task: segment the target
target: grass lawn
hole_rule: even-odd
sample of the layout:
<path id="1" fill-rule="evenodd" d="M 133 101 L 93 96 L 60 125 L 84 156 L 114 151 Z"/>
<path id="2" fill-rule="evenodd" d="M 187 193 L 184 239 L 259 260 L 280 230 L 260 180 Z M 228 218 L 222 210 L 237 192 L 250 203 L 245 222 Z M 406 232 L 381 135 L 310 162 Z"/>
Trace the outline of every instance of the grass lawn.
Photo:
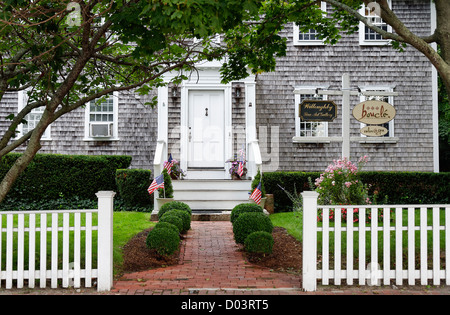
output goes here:
<path id="1" fill-rule="evenodd" d="M 274 226 L 284 227 L 288 232 L 298 240 L 302 240 L 302 212 L 283 212 L 279 213 L 276 213 L 269 216 Z"/>
<path id="2" fill-rule="evenodd" d="M 114 241 L 113 250 L 114 252 L 113 257 L 115 273 L 119 271 L 123 261 L 122 251 L 122 247 L 136 234 L 155 225 L 157 222 L 151 222 L 150 219 L 151 213 L 147 212 L 114 212 L 114 216 L 113 220 L 114 228 L 113 237 Z"/>
<path id="3" fill-rule="evenodd" d="M 285 227 L 287 232 L 302 242 L 302 213 L 296 212 L 273 213 L 270 217 L 274 226 Z M 358 256 L 359 245 L 358 232 L 359 223 L 355 223 L 354 226 L 356 229 L 353 234 L 354 243 L 353 241 L 354 257 Z M 391 265 L 395 259 L 395 231 L 390 231 L 390 241 Z M 383 249 L 383 231 L 377 231 L 378 243 L 378 251 L 379 261 L 382 261 Z M 371 231 L 366 231 L 366 259 L 371 258 Z M 428 257 L 431 257 L 433 247 L 432 244 L 432 231 L 428 229 L 427 236 L 427 243 Z M 405 229 L 402 234 L 402 242 L 403 254 L 406 255 L 408 246 L 408 233 Z M 420 231 L 415 231 L 415 254 L 417 257 L 420 252 Z M 346 231 L 341 231 L 341 245 L 343 256 L 346 251 L 347 244 Z M 329 232 L 330 255 L 334 255 L 334 232 Z M 440 244 L 439 246 L 442 251 L 445 247 L 445 236 L 444 231 L 440 231 Z M 318 232 L 318 254 L 321 255 L 322 247 L 322 233 Z M 439 223 L 442 227 L 445 223 L 445 212 L 442 208 L 440 212 Z M 420 225 L 420 211 L 416 209 L 414 218 L 416 227 Z M 407 226 L 407 211 L 403 210 L 402 223 L 403 227 Z M 427 223 L 429 227 L 432 223 L 431 211 L 427 211 Z M 395 226 L 395 215 L 391 213 L 391 227 Z M 318 227 L 322 227 L 322 222 L 318 222 Z M 330 227 L 334 227 L 334 223 L 330 222 Z M 366 227 L 370 228 L 370 223 L 366 223 Z M 378 226 L 382 227 L 382 222 L 379 222 Z M 342 227 L 346 227 L 346 223 L 342 223 Z M 403 262 L 406 263 L 406 258 Z"/>
<path id="4" fill-rule="evenodd" d="M 156 224 L 150 221 L 150 212 L 114 212 L 113 217 L 113 253 L 114 273 L 119 273 L 123 262 L 122 251 L 122 247 L 136 234 Z M 5 270 L 6 266 L 6 231 L 1 234 L 2 247 L 2 252 L 0 264 L 1 270 Z M 51 265 L 51 232 L 47 232 L 47 265 L 49 269 Z M 96 231 L 93 231 L 92 250 L 93 248 L 93 265 L 96 269 L 97 240 Z M 40 232 L 36 232 L 36 267 L 39 268 L 40 236 Z M 25 257 L 25 271 L 28 267 L 28 232 L 24 234 L 25 245 L 24 249 Z M 62 258 L 62 246 L 63 234 L 60 230 L 58 234 L 58 242 L 59 246 L 58 253 Z M 70 244 L 70 259 L 73 259 L 73 232 L 69 232 Z M 85 232 L 81 230 L 81 248 L 84 249 L 84 236 Z M 95 212 L 92 217 L 93 226 L 97 225 L 97 215 Z M 14 254 L 13 268 L 16 269 L 17 263 L 17 251 Z M 51 215 L 47 215 L 47 227 L 51 226 L 52 219 Z M 58 220 L 59 227 L 62 227 L 63 223 L 62 215 L 59 215 Z M 17 233 L 14 233 L 14 248 L 17 250 Z M 36 216 L 36 226 L 40 226 L 40 215 Z M 84 264 L 84 250 L 82 250 L 81 257 L 81 263 Z M 6 229 L 6 217 L 2 221 L 2 227 Z M 28 227 L 28 216 L 25 216 L 25 227 Z M 83 227 L 85 216 L 81 215 L 81 223 Z M 17 217 L 15 215 L 14 226 L 17 227 Z M 73 225 L 73 215 L 71 215 L 70 224 Z"/>

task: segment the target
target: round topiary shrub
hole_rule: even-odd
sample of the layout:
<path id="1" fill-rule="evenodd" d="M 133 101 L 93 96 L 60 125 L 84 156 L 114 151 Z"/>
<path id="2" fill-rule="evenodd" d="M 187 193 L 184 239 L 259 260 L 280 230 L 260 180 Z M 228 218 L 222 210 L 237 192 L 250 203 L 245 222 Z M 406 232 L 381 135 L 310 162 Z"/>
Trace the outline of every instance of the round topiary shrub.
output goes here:
<path id="1" fill-rule="evenodd" d="M 236 243 L 240 244 L 244 244 L 245 240 L 252 232 L 261 231 L 272 233 L 273 225 L 269 217 L 263 213 L 257 212 L 248 212 L 240 214 L 233 224 L 233 230 L 234 236 Z"/>
<path id="2" fill-rule="evenodd" d="M 179 247 L 180 239 L 179 235 L 173 229 L 161 227 L 161 228 L 152 229 L 149 233 L 146 240 L 146 244 L 148 248 L 156 250 L 159 255 L 166 256 L 172 255 Z"/>
<path id="3" fill-rule="evenodd" d="M 268 254 L 272 253 L 274 241 L 272 234 L 264 231 L 256 231 L 248 235 L 244 242 L 245 250 L 250 253 Z"/>
<path id="4" fill-rule="evenodd" d="M 230 220 L 233 223 L 238 218 L 240 214 L 247 212 L 258 212 L 263 213 L 263 209 L 258 205 L 253 203 L 243 203 L 236 205 L 233 209 L 231 213 Z"/>
<path id="5" fill-rule="evenodd" d="M 166 228 L 174 230 L 177 233 L 179 233 L 179 231 L 178 227 L 171 223 L 167 222 L 158 222 L 154 227 L 154 229 L 162 228 Z"/>
<path id="6" fill-rule="evenodd" d="M 170 215 L 174 215 L 178 217 L 182 220 L 183 224 L 182 232 L 187 232 L 191 227 L 191 216 L 187 211 L 183 210 L 176 209 L 172 209 L 164 213 L 164 215 L 160 218 L 164 218 L 166 216 Z"/>
<path id="7" fill-rule="evenodd" d="M 159 222 L 166 222 L 170 223 L 174 225 L 178 228 L 178 233 L 182 233 L 180 232 L 183 231 L 183 223 L 182 219 L 177 216 L 173 214 L 168 214 L 160 219 Z"/>
<path id="8" fill-rule="evenodd" d="M 158 214 L 158 218 L 161 218 L 164 214 L 166 212 L 173 209 L 184 210 L 188 212 L 190 216 L 192 213 L 192 211 L 190 207 L 185 203 L 178 201 L 173 201 L 163 204 L 159 210 Z"/>

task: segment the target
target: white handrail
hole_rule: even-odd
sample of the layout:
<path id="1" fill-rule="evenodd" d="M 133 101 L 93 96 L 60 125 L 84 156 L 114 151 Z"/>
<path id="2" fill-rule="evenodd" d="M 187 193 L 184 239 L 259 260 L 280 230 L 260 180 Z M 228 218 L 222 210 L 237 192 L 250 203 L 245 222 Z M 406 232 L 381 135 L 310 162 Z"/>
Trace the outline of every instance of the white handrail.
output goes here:
<path id="1" fill-rule="evenodd" d="M 249 148 L 249 166 L 248 175 L 253 178 L 257 174 L 258 168 L 262 173 L 262 160 L 261 153 L 259 145 L 258 140 L 253 140 L 248 142 Z"/>
<path id="2" fill-rule="evenodd" d="M 154 174 L 159 174 L 162 170 L 162 166 L 164 162 L 164 155 L 165 141 L 163 140 L 158 140 L 157 143 L 154 160 Z"/>

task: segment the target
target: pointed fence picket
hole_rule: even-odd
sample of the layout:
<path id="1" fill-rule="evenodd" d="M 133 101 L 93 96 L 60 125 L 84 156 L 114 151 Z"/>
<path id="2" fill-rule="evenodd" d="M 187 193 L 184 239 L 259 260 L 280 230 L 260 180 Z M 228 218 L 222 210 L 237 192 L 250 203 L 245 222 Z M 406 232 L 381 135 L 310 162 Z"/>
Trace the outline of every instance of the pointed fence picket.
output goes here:
<path id="1" fill-rule="evenodd" d="M 323 285 L 329 285 L 331 281 L 336 285 L 340 285 L 344 279 L 347 285 L 381 285 L 388 285 L 392 282 L 398 285 L 409 284 L 431 285 L 450 284 L 450 205 L 399 205 L 327 206 L 317 205 L 318 194 L 314 192 L 303 192 L 303 288 L 308 291 L 316 291 L 318 280 Z M 323 225 L 317 225 L 319 214 Z M 331 221 L 329 215 L 333 214 Z"/>
<path id="2" fill-rule="evenodd" d="M 84 279 L 84 287 L 92 287 L 93 279 L 97 279 L 97 291 L 108 291 L 112 286 L 112 217 L 114 192 L 98 192 L 97 196 L 99 201 L 98 209 L 86 210 L 52 210 L 20 211 L 0 211 L 0 288 L 12 289 L 14 285 L 18 288 L 23 288 L 25 284 L 30 288 L 34 288 L 38 280 L 40 288 L 46 288 L 50 280 L 50 288 L 58 288 L 60 284 L 64 288 L 71 287 L 80 288 Z M 96 267 L 93 263 L 93 242 L 96 238 L 98 247 Z M 93 225 L 93 217 L 94 213 L 98 214 L 98 225 Z M 83 250 L 84 258 L 83 263 L 81 259 Z"/>

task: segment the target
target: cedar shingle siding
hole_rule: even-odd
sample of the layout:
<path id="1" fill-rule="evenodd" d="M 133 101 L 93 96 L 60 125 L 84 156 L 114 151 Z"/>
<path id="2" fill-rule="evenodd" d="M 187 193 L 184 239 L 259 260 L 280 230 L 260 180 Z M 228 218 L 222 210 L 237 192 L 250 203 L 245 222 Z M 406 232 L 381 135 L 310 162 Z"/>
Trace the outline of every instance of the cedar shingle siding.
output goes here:
<path id="1" fill-rule="evenodd" d="M 432 81 L 432 66 L 424 56 L 409 46 L 402 54 L 387 46 L 359 46 L 358 34 L 344 35 L 340 42 L 333 46 L 293 46 L 293 24 L 288 24 L 283 32 L 288 42 L 287 56 L 278 59 L 276 71 L 258 75 L 256 79 L 256 112 L 258 136 L 264 163 L 263 171 L 286 170 L 319 171 L 341 155 L 341 143 L 294 143 L 295 129 L 295 104 L 294 88 L 305 86 L 324 86 L 331 90 L 341 89 L 342 74 L 350 73 L 352 88 L 374 86 L 392 86 L 399 95 L 394 97 L 394 103 L 397 113 L 394 123 L 395 136 L 399 140 L 393 143 L 351 143 L 351 160 L 366 154 L 371 158 L 365 170 L 433 171 Z M 118 141 L 84 141 L 85 109 L 81 108 L 60 118 L 51 126 L 51 140 L 42 141 L 41 153 L 80 154 L 123 154 L 133 156 L 132 167 L 152 169 L 157 137 L 157 110 L 143 105 L 138 95 L 122 93 L 119 98 Z M 430 34 L 430 1 L 394 1 L 393 9 L 408 27 L 419 34 Z M 232 121 L 235 133 L 233 142 L 235 152 L 240 149 L 245 141 L 245 85 L 236 81 L 232 86 Z M 177 89 L 179 95 L 180 89 L 170 84 L 168 103 L 169 150 L 175 158 L 179 158 L 181 97 L 172 97 L 172 90 Z M 0 132 L 4 131 L 8 124 L 3 118 L 9 114 L 17 112 L 17 95 L 9 92 L 2 101 L 0 111 Z M 338 106 L 338 117 L 328 125 L 328 137 L 341 136 L 341 96 L 329 96 Z M 351 137 L 359 137 L 360 123 L 351 117 Z M 359 97 L 352 95 L 350 109 L 360 102 Z M 238 85 L 241 92 L 241 99 L 234 96 Z"/>
<path id="2" fill-rule="evenodd" d="M 410 47 L 401 54 L 390 47 L 378 46 L 359 46 L 358 34 L 344 36 L 336 46 L 296 46 L 292 44 L 293 38 L 292 25 L 288 25 L 283 33 L 288 38 L 288 52 L 286 57 L 279 58 L 275 72 L 259 75 L 257 81 L 257 127 L 261 132 L 261 127 L 273 128 L 279 126 L 279 170 L 299 170 L 306 171 L 323 170 L 332 160 L 341 157 L 341 143 L 302 144 L 293 143 L 292 139 L 295 135 L 295 118 L 294 87 L 309 86 L 327 86 L 331 90 L 340 90 L 342 82 L 342 74 L 346 72 L 350 74 L 352 88 L 371 86 L 395 86 L 394 91 L 401 95 L 394 97 L 394 105 L 397 110 L 397 115 L 394 122 L 395 136 L 400 139 L 394 144 L 369 144 L 351 143 L 351 158 L 355 160 L 365 154 L 369 155 L 371 161 L 364 170 L 433 171 L 432 96 L 431 64 L 421 53 Z M 393 9 L 412 31 L 425 35 L 430 33 L 430 1 L 393 1 Z M 328 136 L 341 136 L 341 96 L 329 96 L 328 100 L 333 100 L 339 106 L 337 119 L 328 125 Z M 351 117 L 351 136 L 359 136 L 360 123 Z M 259 139 L 264 161 L 265 139 L 259 133 Z M 361 101 L 355 95 L 351 100 L 351 109 Z"/>

